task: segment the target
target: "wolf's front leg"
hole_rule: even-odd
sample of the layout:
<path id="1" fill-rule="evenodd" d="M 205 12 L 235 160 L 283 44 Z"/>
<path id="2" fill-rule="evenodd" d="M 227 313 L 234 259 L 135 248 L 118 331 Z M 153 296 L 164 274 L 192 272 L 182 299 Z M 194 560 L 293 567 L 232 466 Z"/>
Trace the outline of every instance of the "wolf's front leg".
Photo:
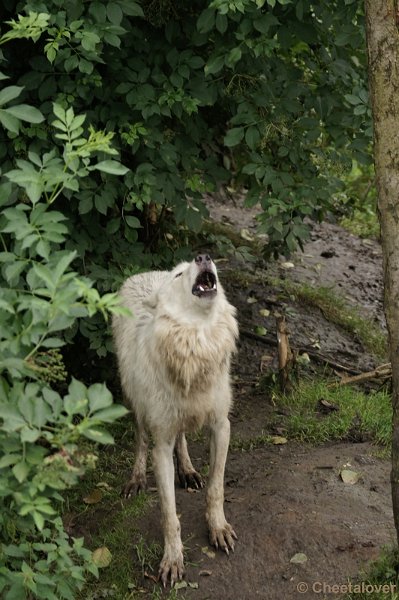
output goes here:
<path id="1" fill-rule="evenodd" d="M 234 550 L 235 540 L 237 537 L 231 525 L 226 521 L 224 513 L 224 472 L 230 437 L 230 423 L 227 417 L 218 419 L 215 423 L 211 425 L 210 450 L 210 470 L 207 497 L 207 510 L 206 514 L 209 530 L 210 543 L 218 548 L 220 548 L 228 554 L 230 549 Z"/>
<path id="2" fill-rule="evenodd" d="M 174 439 L 168 440 L 161 440 L 155 439 L 155 445 L 153 451 L 153 464 L 159 495 L 163 522 L 164 544 L 164 554 L 160 565 L 159 576 L 165 587 L 170 576 L 171 586 L 176 581 L 181 579 L 184 573 L 183 554 L 183 546 L 181 541 L 180 524 L 176 512 L 174 481 L 174 466 L 173 459 Z"/>

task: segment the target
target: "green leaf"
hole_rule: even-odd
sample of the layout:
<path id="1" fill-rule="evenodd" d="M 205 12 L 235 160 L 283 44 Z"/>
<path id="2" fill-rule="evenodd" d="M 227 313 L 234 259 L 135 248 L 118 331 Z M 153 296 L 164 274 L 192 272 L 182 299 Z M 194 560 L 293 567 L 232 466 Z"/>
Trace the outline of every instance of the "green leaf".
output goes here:
<path id="1" fill-rule="evenodd" d="M 87 438 L 93 441 L 104 444 L 114 444 L 114 437 L 107 432 L 98 428 L 92 427 L 82 430 L 82 435 Z"/>
<path id="2" fill-rule="evenodd" d="M 223 67 L 225 63 L 225 54 L 217 56 L 211 57 L 211 58 L 205 66 L 204 69 L 205 75 L 215 74 L 219 72 Z"/>
<path id="3" fill-rule="evenodd" d="M 21 104 L 13 107 L 9 107 L 4 111 L 19 119 L 25 121 L 32 123 L 40 123 L 44 121 L 44 117 L 41 112 L 37 109 L 29 105 L 25 104 Z"/>
<path id="4" fill-rule="evenodd" d="M 109 407 L 112 403 L 112 394 L 107 388 L 105 384 L 96 383 L 90 386 L 88 389 L 89 406 L 92 413 L 101 409 Z"/>
<path id="5" fill-rule="evenodd" d="M 107 408 L 98 411 L 94 413 L 93 417 L 100 420 L 104 422 L 111 423 L 117 419 L 122 417 L 129 413 L 128 409 L 121 405 L 114 405 Z"/>
<path id="6" fill-rule="evenodd" d="M 142 226 L 138 218 L 133 216 L 126 216 L 125 219 L 126 223 L 129 227 L 134 229 L 141 228 Z"/>
<path id="7" fill-rule="evenodd" d="M 257 126 L 249 126 L 245 133 L 245 140 L 250 149 L 253 150 L 255 149 L 261 137 Z"/>
<path id="8" fill-rule="evenodd" d="M 244 136 L 244 131 L 245 133 L 244 127 L 236 127 L 238 128 L 233 128 L 228 131 L 224 139 L 224 143 L 227 147 L 231 147 L 235 146 L 241 142 Z"/>
<path id="9" fill-rule="evenodd" d="M 362 103 L 362 101 L 360 97 L 352 94 L 347 94 L 343 96 L 350 104 L 355 106 Z"/>
<path id="10" fill-rule="evenodd" d="M 3 105 L 18 97 L 21 93 L 24 88 L 19 86 L 8 86 L 0 91 L 0 106 L 4 106 Z"/>
<path id="11" fill-rule="evenodd" d="M 5 128 L 12 132 L 17 134 L 19 131 L 20 122 L 18 119 L 7 112 L 6 109 L 0 109 L 0 122 L 3 126 Z"/>
<path id="12" fill-rule="evenodd" d="M 197 21 L 197 30 L 201 33 L 206 33 L 214 27 L 215 23 L 215 10 L 211 8 L 207 8 L 202 12 Z"/>
<path id="13" fill-rule="evenodd" d="M 35 510 L 32 512 L 32 516 L 36 526 L 39 531 L 42 531 L 44 527 L 45 523 L 45 520 L 42 514 L 39 512 Z"/>
<path id="14" fill-rule="evenodd" d="M 29 468 L 26 462 L 24 461 L 20 461 L 13 467 L 12 471 L 19 483 L 22 483 L 26 478 L 29 472 Z"/>
<path id="15" fill-rule="evenodd" d="M 112 160 L 105 160 L 89 167 L 89 171 L 94 169 L 99 170 L 106 173 L 114 175 L 124 175 L 130 170 L 120 163 L 116 161 Z"/>
<path id="16" fill-rule="evenodd" d="M 123 13 L 121 7 L 115 2 L 109 2 L 107 5 L 106 12 L 107 10 L 107 16 L 110 22 L 116 25 L 120 25 L 122 21 L 123 17 Z"/>

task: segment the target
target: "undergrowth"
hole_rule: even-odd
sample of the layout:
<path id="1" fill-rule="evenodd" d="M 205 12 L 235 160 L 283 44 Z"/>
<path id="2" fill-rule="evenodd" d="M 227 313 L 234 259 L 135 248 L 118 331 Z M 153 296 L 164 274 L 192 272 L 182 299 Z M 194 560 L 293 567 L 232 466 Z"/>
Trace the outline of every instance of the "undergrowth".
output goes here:
<path id="1" fill-rule="evenodd" d="M 380 557 L 375 561 L 369 564 L 366 570 L 360 576 L 357 581 L 351 582 L 352 591 L 345 596 L 345 600 L 388 600 L 399 600 L 399 579 L 398 575 L 399 567 L 399 550 L 396 548 L 392 549 L 384 549 Z M 360 591 L 357 590 L 356 585 L 360 586 Z"/>

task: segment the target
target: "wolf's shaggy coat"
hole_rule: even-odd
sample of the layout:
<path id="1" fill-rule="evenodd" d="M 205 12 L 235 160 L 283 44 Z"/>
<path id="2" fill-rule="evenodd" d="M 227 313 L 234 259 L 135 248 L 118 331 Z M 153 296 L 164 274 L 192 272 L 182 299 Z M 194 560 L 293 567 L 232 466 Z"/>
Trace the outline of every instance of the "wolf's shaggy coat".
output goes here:
<path id="1" fill-rule="evenodd" d="M 163 519 L 164 539 L 164 554 L 160 567 L 160 577 L 164 585 L 170 577 L 172 583 L 182 577 L 184 571 L 180 526 L 175 509 L 173 451 L 175 447 L 180 482 L 185 486 L 203 487 L 201 476 L 194 469 L 189 456 L 184 432 L 206 425 L 210 426 L 210 465 L 206 515 L 211 543 L 227 552 L 234 547 L 235 532 L 225 519 L 223 507 L 224 496 L 223 485 L 224 470 L 230 435 L 229 410 L 231 405 L 230 360 L 238 333 L 234 308 L 227 300 L 217 277 L 216 267 L 208 256 L 200 255 L 190 263 L 182 263 L 171 271 L 150 272 L 133 276 L 126 281 L 120 292 L 124 305 L 132 311 L 132 317 L 116 316 L 113 322 L 113 331 L 123 392 L 132 405 L 138 424 L 138 437 L 134 470 L 125 490 L 127 496 L 146 487 L 146 463 L 148 444 L 147 432 L 151 433 L 154 442 L 153 463 L 159 494 Z"/>

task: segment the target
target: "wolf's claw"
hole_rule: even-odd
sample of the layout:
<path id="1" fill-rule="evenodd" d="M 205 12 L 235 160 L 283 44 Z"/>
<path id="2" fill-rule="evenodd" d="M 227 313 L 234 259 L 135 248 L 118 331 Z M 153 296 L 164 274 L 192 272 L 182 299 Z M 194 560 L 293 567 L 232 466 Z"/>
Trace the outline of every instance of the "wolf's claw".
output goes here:
<path id="1" fill-rule="evenodd" d="M 228 555 L 230 550 L 234 552 L 235 544 L 235 540 L 237 540 L 237 536 L 230 524 L 226 523 L 223 528 L 218 529 L 214 528 L 210 529 L 209 535 L 210 543 L 218 549 L 220 548 L 222 550 Z"/>
<path id="2" fill-rule="evenodd" d="M 204 481 L 201 475 L 195 470 L 191 471 L 184 471 L 179 469 L 178 472 L 179 481 L 182 488 L 187 489 L 187 488 L 198 489 L 202 489 L 204 486 Z"/>
<path id="3" fill-rule="evenodd" d="M 146 478 L 145 474 L 143 475 L 136 475 L 131 478 L 125 486 L 122 493 L 122 497 L 128 498 L 132 497 L 136 495 L 140 492 L 146 490 Z"/>
<path id="4" fill-rule="evenodd" d="M 169 578 L 170 580 L 171 588 L 178 581 L 182 579 L 184 574 L 184 570 L 183 557 L 172 560 L 164 557 L 160 565 L 158 576 L 164 588 L 166 588 Z"/>

